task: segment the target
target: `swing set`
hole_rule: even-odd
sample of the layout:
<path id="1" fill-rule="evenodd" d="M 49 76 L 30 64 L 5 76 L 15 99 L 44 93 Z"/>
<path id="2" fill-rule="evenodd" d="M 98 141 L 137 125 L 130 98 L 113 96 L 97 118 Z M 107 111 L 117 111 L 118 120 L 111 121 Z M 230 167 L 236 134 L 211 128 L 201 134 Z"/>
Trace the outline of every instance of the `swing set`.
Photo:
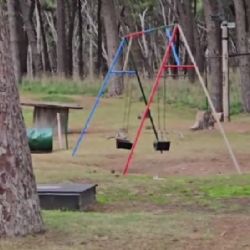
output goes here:
<path id="1" fill-rule="evenodd" d="M 223 126 L 216 115 L 216 111 L 201 74 L 196 64 L 190 48 L 185 37 L 181 27 L 178 23 L 173 25 L 163 26 L 129 34 L 122 38 L 113 60 L 100 88 L 94 104 L 72 152 L 72 156 L 76 155 L 84 138 L 85 138 L 96 111 L 100 103 L 101 98 L 104 94 L 109 85 L 110 81 L 113 77 L 136 77 L 145 107 L 142 117 L 133 142 L 126 137 L 120 136 L 118 135 L 116 139 L 116 149 L 125 149 L 130 151 L 124 167 L 123 174 L 127 174 L 132 161 L 133 156 L 144 126 L 146 119 L 149 118 L 155 137 L 155 141 L 153 144 L 154 150 L 162 152 L 170 150 L 170 141 L 166 140 L 165 136 L 166 130 L 166 78 L 173 71 L 178 72 L 190 70 L 195 70 L 196 73 L 206 96 L 212 112 L 217 123 L 235 167 L 238 173 L 242 173 L 240 167 L 233 152 L 230 144 L 226 136 Z M 148 98 L 146 97 L 142 82 L 131 50 L 133 40 L 137 39 L 151 33 L 158 31 L 159 30 L 164 30 L 167 42 L 166 43 L 165 52 L 159 67 L 155 80 Z M 127 97 L 125 100 L 125 106 L 127 106 L 127 111 L 125 108 L 123 122 L 128 124 L 124 129 L 128 133 L 129 116 L 131 107 L 131 98 L 132 84 L 126 84 Z M 180 59 L 179 48 L 180 41 L 182 42 L 187 53 L 192 63 L 189 65 L 182 64 Z M 154 101 L 157 92 L 158 92 L 157 105 L 159 130 L 157 131 L 150 108 Z M 160 82 L 164 77 L 163 94 L 163 122 L 160 121 L 160 95 L 159 90 Z M 127 48 L 123 66 L 121 70 L 117 70 L 119 62 L 124 52 L 125 48 Z M 128 69 L 128 61 L 129 57 L 133 70 Z"/>
<path id="2" fill-rule="evenodd" d="M 128 65 L 128 61 L 129 55 L 130 53 L 131 58 L 131 62 L 135 70 L 135 75 L 136 75 L 140 90 L 143 100 L 145 105 L 149 104 L 148 103 L 143 87 L 133 56 L 131 50 L 132 43 L 133 39 L 129 38 L 125 40 L 128 42 L 128 47 L 124 62 L 123 68 L 122 72 L 126 72 L 126 69 Z M 125 105 L 124 112 L 123 124 L 124 124 L 123 128 L 125 128 L 125 132 L 128 133 L 129 127 L 129 120 L 131 107 L 132 97 L 132 86 L 129 82 L 125 85 L 126 91 Z M 156 151 L 168 151 L 170 146 L 170 142 L 169 141 L 165 141 L 159 138 L 159 132 L 157 132 L 154 120 L 150 111 L 149 110 L 147 117 L 150 121 L 156 140 L 154 143 L 154 147 Z M 133 143 L 127 138 L 120 137 L 118 133 L 118 135 L 116 138 L 116 145 L 117 149 L 125 149 L 129 150 L 133 148 Z M 158 124 L 160 124 L 160 111 L 158 107 Z"/>

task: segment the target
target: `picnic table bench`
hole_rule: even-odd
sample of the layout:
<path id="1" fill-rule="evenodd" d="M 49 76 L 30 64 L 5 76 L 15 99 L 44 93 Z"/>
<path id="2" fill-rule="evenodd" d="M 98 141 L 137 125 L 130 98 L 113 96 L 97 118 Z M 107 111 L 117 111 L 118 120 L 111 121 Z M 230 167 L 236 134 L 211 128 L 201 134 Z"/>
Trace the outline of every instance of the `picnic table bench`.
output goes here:
<path id="1" fill-rule="evenodd" d="M 60 121 L 62 133 L 66 135 L 67 138 L 68 129 L 68 125 L 69 109 L 74 109 L 78 110 L 83 109 L 83 107 L 77 104 L 61 103 L 51 102 L 47 102 L 21 101 L 21 106 L 26 106 L 33 107 L 33 126 L 36 128 L 52 128 L 54 133 L 55 134 L 56 134 L 57 128 L 57 113 L 61 114 L 60 115 Z"/>

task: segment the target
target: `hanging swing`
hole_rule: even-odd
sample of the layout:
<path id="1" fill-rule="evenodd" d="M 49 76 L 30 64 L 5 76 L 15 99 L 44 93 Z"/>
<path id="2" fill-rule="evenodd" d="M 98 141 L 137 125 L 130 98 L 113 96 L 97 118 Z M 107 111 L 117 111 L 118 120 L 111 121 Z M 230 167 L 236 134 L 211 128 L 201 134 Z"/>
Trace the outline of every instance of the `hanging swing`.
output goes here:
<path id="1" fill-rule="evenodd" d="M 131 83 L 127 82 L 125 86 L 126 87 L 126 91 L 125 106 L 124 111 L 123 128 L 118 131 L 116 138 L 116 148 L 119 149 L 124 149 L 128 150 L 132 149 L 133 145 L 133 141 L 132 143 L 128 138 L 129 121 L 132 99 L 132 93 L 133 87 Z M 153 130 L 156 138 L 156 140 L 154 143 L 154 147 L 156 151 L 168 151 L 170 147 L 170 142 L 165 140 L 164 139 L 162 133 L 161 134 L 161 139 L 155 127 L 152 115 L 150 109 L 147 114 L 152 125 Z M 132 59 L 132 63 L 135 69 L 136 74 L 140 89 L 140 90 L 142 94 L 145 105 L 147 105 L 147 101 L 143 88 L 140 78 L 136 69 L 136 66 L 133 60 L 132 53 L 131 55 Z M 132 43 L 132 39 L 130 39 L 128 43 L 128 47 L 125 59 L 124 61 L 123 72 L 125 72 L 128 62 L 128 58 L 130 51 L 130 50 Z M 166 110 L 166 88 L 164 84 L 164 96 L 163 100 L 164 112 L 164 131 L 166 128 L 166 123 L 165 125 L 166 116 L 165 118 Z M 160 117 L 160 112 L 158 112 L 158 113 Z"/>
<path id="2" fill-rule="evenodd" d="M 117 138 L 116 139 L 116 148 L 119 149 L 125 149 L 130 150 L 132 148 L 133 144 L 132 142 L 127 139 Z"/>
<path id="3" fill-rule="evenodd" d="M 131 83 L 127 82 L 125 86 L 126 92 L 125 103 L 124 107 L 123 124 L 123 128 L 118 131 L 116 138 L 116 148 L 119 149 L 123 149 L 130 150 L 132 147 L 133 143 L 128 139 L 129 121 L 131 106 L 131 102 L 132 88 Z M 123 71 L 125 71 L 127 67 L 128 62 L 128 58 L 130 50 L 132 43 L 132 39 L 130 39 L 129 42 L 127 51 L 123 67 Z M 124 81 L 124 76 L 123 79 Z"/>
<path id="4" fill-rule="evenodd" d="M 158 139 L 154 142 L 153 146 L 156 151 L 160 151 L 161 153 L 164 151 L 169 151 L 170 147 L 170 141 L 166 140 L 166 118 L 166 79 L 164 76 L 163 93 L 163 130 L 161 124 L 160 99 L 160 92 L 158 89 L 157 102 L 158 121 Z"/>

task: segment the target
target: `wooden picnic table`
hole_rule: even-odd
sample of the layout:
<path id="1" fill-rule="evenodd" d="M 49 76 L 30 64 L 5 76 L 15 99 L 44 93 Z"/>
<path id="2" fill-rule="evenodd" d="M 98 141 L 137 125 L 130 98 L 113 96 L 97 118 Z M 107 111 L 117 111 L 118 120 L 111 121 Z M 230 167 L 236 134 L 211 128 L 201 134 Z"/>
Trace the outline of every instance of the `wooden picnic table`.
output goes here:
<path id="1" fill-rule="evenodd" d="M 75 109 L 79 110 L 84 108 L 83 107 L 79 105 L 75 104 L 63 103 L 49 102 L 45 102 L 21 101 L 21 105 L 26 106 L 34 107 L 33 112 L 33 124 L 35 128 L 53 128 L 54 135 L 55 133 L 56 135 L 57 127 L 57 113 L 61 114 L 60 115 L 62 133 L 67 134 L 68 132 L 68 125 L 69 109 Z"/>

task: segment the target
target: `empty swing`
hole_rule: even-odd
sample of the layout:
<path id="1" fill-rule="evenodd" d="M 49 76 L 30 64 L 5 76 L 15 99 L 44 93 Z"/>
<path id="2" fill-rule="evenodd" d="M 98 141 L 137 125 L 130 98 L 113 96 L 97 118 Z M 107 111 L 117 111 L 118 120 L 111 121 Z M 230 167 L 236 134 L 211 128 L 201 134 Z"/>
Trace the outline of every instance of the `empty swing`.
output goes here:
<path id="1" fill-rule="evenodd" d="M 132 99 L 131 97 L 132 95 L 132 84 L 128 82 L 126 85 L 126 95 L 124 108 L 123 121 L 123 126 L 120 130 L 119 128 L 116 138 L 116 148 L 119 149 L 125 149 L 130 150 L 132 147 L 133 143 L 128 139 L 129 125 L 130 115 Z"/>
<path id="2" fill-rule="evenodd" d="M 170 147 L 170 141 L 169 141 L 165 139 L 166 137 L 166 82 L 164 78 L 163 91 L 163 118 L 162 116 L 163 122 L 162 120 L 163 126 L 161 126 L 160 101 L 160 92 L 158 89 L 157 102 L 158 121 L 158 134 L 157 139 L 154 143 L 153 146 L 156 151 L 160 151 L 161 153 L 164 151 L 169 151 Z"/>
<path id="3" fill-rule="evenodd" d="M 125 149 L 130 150 L 132 148 L 133 144 L 132 142 L 127 139 L 117 138 L 116 139 L 116 148 L 119 149 Z"/>

